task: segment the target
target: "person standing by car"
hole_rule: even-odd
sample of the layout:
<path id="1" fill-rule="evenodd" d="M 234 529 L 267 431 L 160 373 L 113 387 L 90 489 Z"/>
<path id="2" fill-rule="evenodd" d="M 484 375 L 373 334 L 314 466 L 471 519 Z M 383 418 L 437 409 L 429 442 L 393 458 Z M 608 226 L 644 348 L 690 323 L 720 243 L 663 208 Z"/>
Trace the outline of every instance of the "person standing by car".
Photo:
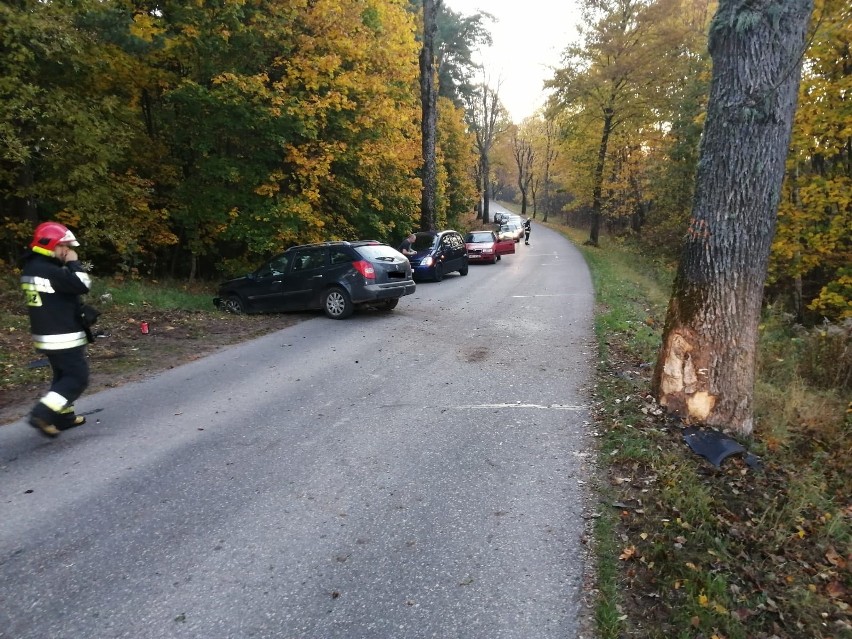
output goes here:
<path id="1" fill-rule="evenodd" d="M 416 240 L 416 236 L 412 231 L 407 237 L 400 246 L 399 251 L 407 257 L 416 254 L 416 250 L 414 250 L 413 245 Z"/>
<path id="2" fill-rule="evenodd" d="M 65 226 L 56 222 L 44 222 L 36 228 L 26 256 L 20 280 L 29 314 L 32 337 L 35 348 L 46 356 L 51 366 L 53 377 L 49 391 L 39 400 L 30 413 L 28 423 L 46 437 L 55 438 L 63 431 L 85 423 L 85 417 L 75 415 L 73 402 L 81 396 L 89 382 L 89 369 L 84 348 L 88 342 L 86 329 L 81 320 L 81 295 L 90 291 L 91 279 L 84 271 L 74 247 L 80 246 L 73 233 Z"/>
<path id="3" fill-rule="evenodd" d="M 529 245 L 529 239 L 531 231 L 531 221 L 528 217 L 523 223 L 523 227 L 525 238 L 525 245 Z"/>

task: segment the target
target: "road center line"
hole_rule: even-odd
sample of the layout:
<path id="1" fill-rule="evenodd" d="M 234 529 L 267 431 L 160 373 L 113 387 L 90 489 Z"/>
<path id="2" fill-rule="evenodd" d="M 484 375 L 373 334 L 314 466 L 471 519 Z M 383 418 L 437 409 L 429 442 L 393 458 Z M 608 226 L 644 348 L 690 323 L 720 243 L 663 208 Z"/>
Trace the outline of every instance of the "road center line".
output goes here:
<path id="1" fill-rule="evenodd" d="M 562 293 L 560 294 L 544 294 L 522 295 L 513 295 L 512 298 L 524 298 L 547 297 L 561 297 L 568 296 L 583 295 L 579 293 Z"/>
<path id="2" fill-rule="evenodd" d="M 496 409 L 509 408 L 513 409 L 520 408 L 528 408 L 554 410 L 561 410 L 576 411 L 587 410 L 588 406 L 578 405 L 570 405 L 554 404 L 546 405 L 517 403 L 499 403 L 495 404 L 469 405 L 460 405 L 453 408 L 458 409 Z"/>

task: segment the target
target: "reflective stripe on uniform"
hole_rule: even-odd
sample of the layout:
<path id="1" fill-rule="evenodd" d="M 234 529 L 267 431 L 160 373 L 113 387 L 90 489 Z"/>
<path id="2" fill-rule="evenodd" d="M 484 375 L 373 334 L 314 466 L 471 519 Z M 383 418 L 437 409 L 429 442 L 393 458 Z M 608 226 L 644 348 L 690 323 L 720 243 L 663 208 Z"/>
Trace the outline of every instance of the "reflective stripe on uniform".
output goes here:
<path id="1" fill-rule="evenodd" d="M 55 291 L 49 279 L 36 276 L 23 276 L 20 278 L 22 289 L 26 291 L 36 291 L 44 293 L 54 293 Z"/>
<path id="2" fill-rule="evenodd" d="M 61 350 L 68 349 L 87 344 L 88 342 L 85 332 L 81 331 L 72 333 L 52 335 L 32 335 L 34 344 L 37 349 L 46 350 Z"/>
<path id="3" fill-rule="evenodd" d="M 43 404 L 56 413 L 60 413 L 65 408 L 68 403 L 67 399 L 58 393 L 50 391 L 38 401 Z"/>
<path id="4" fill-rule="evenodd" d="M 89 289 L 91 288 L 91 278 L 86 272 L 82 271 L 76 271 L 75 274 L 82 283 Z"/>

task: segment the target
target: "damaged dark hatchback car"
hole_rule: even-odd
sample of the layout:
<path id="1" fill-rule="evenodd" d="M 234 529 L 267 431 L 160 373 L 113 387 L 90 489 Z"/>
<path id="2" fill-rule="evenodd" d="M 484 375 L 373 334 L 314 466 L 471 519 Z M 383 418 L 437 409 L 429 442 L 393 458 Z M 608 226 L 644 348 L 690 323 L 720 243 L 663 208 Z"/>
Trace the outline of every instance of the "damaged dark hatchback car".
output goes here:
<path id="1" fill-rule="evenodd" d="M 252 273 L 223 283 L 213 301 L 218 309 L 236 313 L 255 313 L 259 312 L 321 310 L 331 319 L 342 319 L 351 315 L 357 306 L 370 306 L 389 311 L 396 307 L 400 297 L 414 293 L 416 286 L 412 278 L 412 269 L 408 259 L 392 247 L 373 240 L 347 242 L 341 241 L 292 247 L 268 261 Z"/>

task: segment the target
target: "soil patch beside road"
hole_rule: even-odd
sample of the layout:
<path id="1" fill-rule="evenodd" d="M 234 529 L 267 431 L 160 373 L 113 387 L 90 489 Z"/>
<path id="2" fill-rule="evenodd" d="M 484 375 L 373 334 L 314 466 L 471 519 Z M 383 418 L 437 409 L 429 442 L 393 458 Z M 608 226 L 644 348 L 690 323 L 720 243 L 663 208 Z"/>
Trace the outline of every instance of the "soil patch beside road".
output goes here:
<path id="1" fill-rule="evenodd" d="M 91 378 L 87 394 L 133 381 L 202 357 L 220 348 L 254 338 L 289 326 L 314 315 L 305 313 L 256 315 L 235 315 L 219 312 L 146 309 L 142 312 L 106 308 L 95 327 L 96 341 L 88 347 Z M 25 318 L 22 314 L 22 325 L 0 332 L 0 349 L 3 353 L 3 374 L 0 380 L 0 425 L 23 418 L 50 384 L 51 370 L 45 358 L 33 349 Z M 148 334 L 141 333 L 142 317 L 148 324 Z"/>

